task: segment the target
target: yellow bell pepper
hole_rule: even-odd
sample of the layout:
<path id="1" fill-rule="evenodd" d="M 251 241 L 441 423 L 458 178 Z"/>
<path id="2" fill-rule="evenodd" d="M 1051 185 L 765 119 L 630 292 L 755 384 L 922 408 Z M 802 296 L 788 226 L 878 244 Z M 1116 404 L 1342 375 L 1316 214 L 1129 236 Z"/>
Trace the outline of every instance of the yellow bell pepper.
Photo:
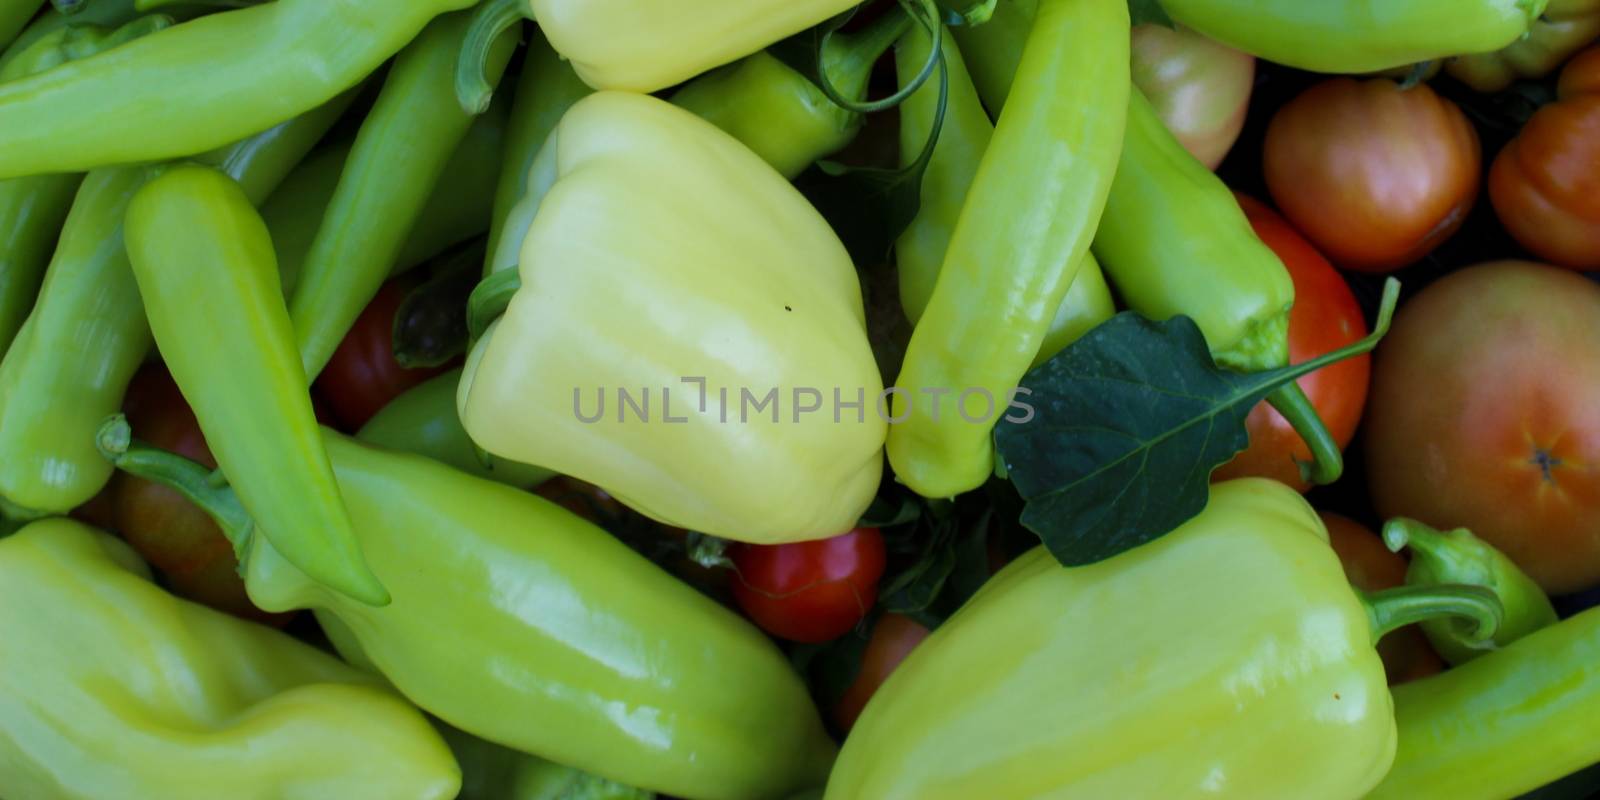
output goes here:
<path id="1" fill-rule="evenodd" d="M 252 800 L 380 798 L 387 800 L 450 800 L 460 788 L 461 774 L 448 748 L 419 711 L 365 675 L 328 654 L 281 633 L 175 597 L 153 584 L 146 564 L 123 542 L 76 522 L 58 518 L 34 523 L 0 542 L 0 791 L 7 800 Z"/>
<path id="2" fill-rule="evenodd" d="M 638 511 L 665 523 L 742 541 L 772 543 L 823 538 L 851 529 L 874 495 L 882 472 L 882 382 L 866 337 L 861 289 L 849 256 L 826 222 L 786 180 L 735 139 L 693 114 L 648 96 L 603 91 L 580 101 L 566 114 L 535 164 L 533 185 L 549 185 L 521 250 L 520 270 L 495 273 L 474 295 L 475 318 L 506 310 L 486 331 L 469 357 L 456 402 L 471 439 L 494 455 L 558 471 L 600 486 Z"/>

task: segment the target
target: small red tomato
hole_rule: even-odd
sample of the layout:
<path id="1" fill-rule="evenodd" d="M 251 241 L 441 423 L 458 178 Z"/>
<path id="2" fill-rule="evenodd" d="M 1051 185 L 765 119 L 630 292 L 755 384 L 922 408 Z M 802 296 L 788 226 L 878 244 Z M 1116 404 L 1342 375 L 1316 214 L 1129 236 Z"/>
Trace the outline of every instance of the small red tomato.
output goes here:
<path id="1" fill-rule="evenodd" d="M 350 432 L 358 430 L 380 410 L 400 394 L 449 369 L 450 365 L 425 369 L 405 369 L 395 360 L 393 346 L 393 328 L 395 317 L 413 284 L 410 279 L 402 278 L 386 283 L 357 319 L 316 381 L 317 393 L 331 408 L 343 431 Z"/>
<path id="2" fill-rule="evenodd" d="M 1292 363 L 1300 363 L 1352 344 L 1368 334 L 1362 311 L 1344 279 L 1319 252 L 1274 211 L 1252 198 L 1240 196 L 1239 201 L 1258 236 L 1280 257 L 1292 277 L 1296 297 L 1289 322 L 1289 350 Z M 1250 447 L 1213 473 L 1214 481 L 1251 476 L 1272 478 L 1304 492 L 1311 487 L 1301 476 L 1296 462 L 1311 459 L 1309 447 L 1276 410 L 1262 401 L 1247 416 Z M 1297 381 L 1342 450 L 1353 439 L 1364 408 L 1370 377 L 1370 358 L 1365 354 L 1324 367 Z"/>
<path id="3" fill-rule="evenodd" d="M 1460 228 L 1476 199 L 1480 182 L 1481 155 L 1477 133 L 1460 109 L 1422 84 L 1406 89 L 1387 79 L 1361 81 L 1338 77 L 1313 86 L 1283 106 L 1270 121 L 1263 149 L 1265 179 L 1276 204 L 1290 221 L 1327 256 L 1343 267 L 1380 273 L 1408 265 L 1428 253 Z"/>
<path id="4" fill-rule="evenodd" d="M 927 628 L 908 617 L 897 614 L 885 614 L 877 621 L 864 651 L 856 677 L 833 708 L 833 720 L 841 732 L 850 730 L 870 699 L 898 666 L 931 633 Z"/>
<path id="5" fill-rule="evenodd" d="M 1374 592 L 1403 585 L 1408 564 L 1403 557 L 1389 550 L 1378 536 L 1360 523 L 1337 514 L 1322 512 L 1321 516 L 1327 528 L 1331 545 L 1340 560 L 1347 578 L 1352 585 L 1363 591 Z M 1392 632 L 1379 642 L 1377 649 L 1384 664 L 1390 686 L 1436 674 L 1444 669 L 1444 663 L 1414 624 Z"/>
<path id="6" fill-rule="evenodd" d="M 802 643 L 819 643 L 833 640 L 849 632 L 873 607 L 886 558 L 884 541 L 878 529 L 862 527 L 829 539 L 774 545 L 737 544 L 728 551 L 737 575 L 732 587 L 736 602 L 751 619 L 774 636 Z"/>

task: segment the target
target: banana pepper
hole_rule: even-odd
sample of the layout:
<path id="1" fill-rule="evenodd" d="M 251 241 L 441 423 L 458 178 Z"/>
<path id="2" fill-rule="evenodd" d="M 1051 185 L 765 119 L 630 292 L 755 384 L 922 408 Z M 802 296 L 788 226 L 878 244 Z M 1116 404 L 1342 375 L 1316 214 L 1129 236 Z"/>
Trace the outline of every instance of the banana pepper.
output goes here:
<path id="1" fill-rule="evenodd" d="M 313 609 L 342 654 L 379 671 L 405 696 L 454 727 L 491 741 L 633 786 L 705 800 L 776 797 L 823 782 L 836 753 L 805 687 L 779 650 L 749 623 L 643 558 L 608 533 L 539 496 L 467 475 L 425 457 L 388 452 L 327 432 L 326 446 L 368 562 L 394 598 L 385 608 L 362 604 L 319 585 L 284 560 L 254 528 L 236 497 L 202 465 L 130 442 L 126 422 L 111 421 L 99 441 L 122 470 L 175 487 L 213 515 L 243 556 L 247 591 L 263 610 Z"/>
<path id="2" fill-rule="evenodd" d="M 544 182 L 516 270 L 496 271 L 473 296 L 477 327 L 504 309 L 471 351 L 458 394 L 459 416 L 475 442 L 492 454 L 551 469 L 600 486 L 638 511 L 666 523 L 743 541 L 766 543 L 823 538 L 852 528 L 877 491 L 886 423 L 877 410 L 883 387 L 866 337 L 861 290 L 849 256 L 822 218 L 785 179 L 732 137 L 686 111 L 647 96 L 602 91 L 573 105 L 536 161 L 530 190 Z"/>
<path id="3" fill-rule="evenodd" d="M 1358 798 L 1385 776 L 1395 752 L 1396 728 L 1383 668 L 1372 644 L 1388 630 L 1445 612 L 1473 618 L 1478 637 L 1492 636 L 1500 618 L 1498 600 L 1483 587 L 1404 587 L 1364 596 L 1349 587 L 1319 517 L 1294 490 L 1263 478 L 1214 485 L 1207 510 L 1160 540 L 1095 565 L 1064 569 L 1042 546 L 1012 562 L 908 657 L 877 692 L 850 733 L 827 788 L 827 800 L 919 798 L 1150 797 Z"/>
<path id="4" fill-rule="evenodd" d="M 1453 77 L 1481 92 L 1499 92 L 1518 80 L 1544 77 L 1560 67 L 1566 60 L 1600 36 L 1600 0 L 1551 0 L 1544 14 L 1529 26 L 1528 35 L 1495 52 L 1466 54 L 1450 59 L 1444 69 Z"/>
<path id="5" fill-rule="evenodd" d="M 122 541 L 73 521 L 58 518 L 34 523 L 0 542 L 0 788 L 9 800 L 198 800 L 221 797 L 239 800 L 382 798 L 393 800 L 450 800 L 460 787 L 460 772 L 444 742 L 419 712 L 372 679 L 330 655 L 275 630 L 179 599 L 154 585 L 143 561 Z"/>

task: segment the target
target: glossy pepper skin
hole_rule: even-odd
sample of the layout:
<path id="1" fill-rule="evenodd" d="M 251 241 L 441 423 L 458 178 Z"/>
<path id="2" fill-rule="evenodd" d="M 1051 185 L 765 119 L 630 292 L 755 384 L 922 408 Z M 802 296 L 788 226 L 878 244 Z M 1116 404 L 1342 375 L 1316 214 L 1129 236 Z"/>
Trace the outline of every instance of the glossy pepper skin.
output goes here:
<path id="1" fill-rule="evenodd" d="M 1297 492 L 1271 480 L 1247 479 L 1214 485 L 1207 510 L 1160 540 L 1092 566 L 1064 569 L 1042 546 L 1010 563 L 904 661 L 873 697 L 852 730 L 828 785 L 827 800 L 920 798 L 1165 797 L 1354 798 L 1381 780 L 1395 751 L 1395 729 L 1383 668 L 1371 642 L 1397 620 L 1373 616 L 1349 587 L 1320 520 Z"/>
<path id="2" fill-rule="evenodd" d="M 310 111 L 355 85 L 411 40 L 435 15 L 471 6 L 471 0 L 420 0 L 398 4 L 382 0 L 280 0 L 257 6 L 205 16 L 119 48 L 30 78 L 0 85 L 0 177 L 83 170 L 104 165 L 180 157 L 214 148 Z M 216 59 L 224 52 L 229 60 L 226 69 L 217 70 Z"/>
<path id="3" fill-rule="evenodd" d="M 852 528 L 878 488 L 885 423 L 872 409 L 882 385 L 866 338 L 860 286 L 847 252 L 820 216 L 786 180 L 730 136 L 687 112 L 646 96 L 603 91 L 580 101 L 565 115 L 541 157 L 553 179 L 521 248 L 520 289 L 470 354 L 458 396 L 459 415 L 476 444 L 499 456 L 545 467 L 600 486 L 636 510 L 671 525 L 761 544 L 827 537 Z M 648 422 L 622 405 L 616 387 L 628 387 L 636 404 L 644 389 L 652 396 Z M 864 405 L 831 414 L 834 391 L 845 401 Z M 608 393 L 605 413 L 594 419 L 599 392 Z M 798 413 L 818 396 L 817 411 Z"/>
<path id="4" fill-rule="evenodd" d="M 1077 274 L 1103 210 L 1121 148 L 1129 87 L 1129 26 L 1127 5 L 1117 0 L 1042 0 L 1019 65 L 1015 88 L 975 175 L 929 303 L 914 331 L 896 385 L 892 417 L 906 420 L 891 427 L 887 450 L 897 478 L 923 497 L 948 497 L 980 486 L 993 470 L 992 428 L 1042 345 L 1046 332 Z M 985 418 L 981 391 L 992 401 Z"/>
<path id="5" fill-rule="evenodd" d="M 1600 614 L 1600 609 L 1591 609 L 1518 640 L 1506 647 L 1440 674 L 1393 689 L 1399 745 L 1392 769 L 1367 797 L 1373 800 L 1493 800 L 1518 796 L 1600 760 Z"/>
<path id="6" fill-rule="evenodd" d="M 95 450 L 94 437 L 99 424 L 120 408 L 128 384 L 153 344 L 123 238 L 123 222 L 131 196 L 163 167 L 158 165 L 98 169 L 86 177 L 73 203 L 35 306 L 0 366 L 0 454 L 0 511 L 22 519 L 68 511 L 91 499 L 106 483 L 112 472 Z M 266 197 L 336 121 L 352 97 L 348 93 L 309 113 L 198 159 L 223 168 L 257 201 Z"/>
<path id="7" fill-rule="evenodd" d="M 284 303 L 269 231 L 238 184 L 220 172 L 200 166 L 175 166 L 142 188 L 129 204 L 125 234 L 128 254 L 156 344 L 195 415 L 219 465 L 277 550 L 306 574 L 364 603 L 385 604 L 389 596 L 364 561 L 324 449 L 305 379 L 293 346 L 293 330 Z"/>
<path id="8" fill-rule="evenodd" d="M 1544 14 L 1530 25 L 1529 35 L 1496 52 L 1463 54 L 1448 60 L 1444 68 L 1451 76 L 1481 92 L 1496 92 L 1504 90 L 1518 80 L 1544 77 L 1557 69 L 1572 55 L 1600 37 L 1600 0 L 1550 0 Z"/>
<path id="9" fill-rule="evenodd" d="M 74 26 L 118 27 L 133 20 L 139 13 L 133 0 L 96 0 L 78 13 L 70 16 L 64 15 L 50 7 L 46 9 L 20 32 L 7 46 L 0 46 L 0 70 L 4 69 L 29 49 L 34 43 L 67 27 L 69 22 Z"/>
<path id="10" fill-rule="evenodd" d="M 913 324 L 919 321 L 932 295 L 952 236 L 981 160 L 993 136 L 994 127 L 982 105 L 957 46 L 945 30 L 942 53 L 947 72 L 946 108 L 937 143 L 922 180 L 921 203 L 917 216 L 898 241 L 895 250 L 902 308 Z M 1087 253 L 1068 292 L 1063 298 L 1032 364 L 1036 367 L 1115 313 L 1115 306 L 1098 263 Z M 913 163 L 922 152 L 938 112 L 939 86 L 931 80 L 901 105 L 900 140 L 902 166 Z M 918 26 L 905 33 L 896 48 L 896 65 L 902 84 L 907 86 L 929 57 L 932 37 Z"/>
<path id="11" fill-rule="evenodd" d="M 248 538 L 246 583 L 252 598 L 264 609 L 314 608 L 343 652 L 356 651 L 413 701 L 450 724 L 485 739 L 634 786 L 708 800 L 771 797 L 823 782 L 835 753 L 805 687 L 775 646 L 744 620 L 636 554 L 616 538 L 541 497 L 467 475 L 426 458 L 384 451 L 326 432 L 326 443 L 366 555 L 395 600 L 385 608 L 366 606 L 329 591 L 278 557 L 264 537 L 246 537 L 249 521 L 227 490 L 208 486 L 204 467 L 135 445 L 116 458 L 121 468 L 186 487 L 238 543 Z"/>
<path id="12" fill-rule="evenodd" d="M 468 11 L 438 17 L 398 55 L 372 110 L 367 115 L 343 168 L 343 172 L 308 251 L 288 307 L 305 374 L 313 379 L 320 373 L 347 332 L 384 283 L 452 155 L 467 134 L 474 118 L 453 103 L 455 88 L 452 70 L 472 18 Z M 497 80 L 506 67 L 516 43 L 509 30 L 494 43 L 488 65 L 489 76 Z"/>
<path id="13" fill-rule="evenodd" d="M 456 796 L 461 774 L 444 742 L 414 707 L 330 655 L 279 632 L 174 597 L 152 583 L 146 565 L 121 541 L 72 520 L 54 519 L 34 523 L 0 542 L 0 781 L 9 800 L 200 800 L 207 798 L 338 800 L 354 797 L 447 800 Z"/>
<path id="14" fill-rule="evenodd" d="M 1337 73 L 1366 73 L 1462 54 L 1494 51 L 1516 42 L 1543 13 L 1548 0 L 1398 0 L 1382 3 L 1312 2 L 1303 0 L 1161 0 L 1161 6 L 1175 22 L 1237 49 L 1277 63 L 1316 72 Z"/>

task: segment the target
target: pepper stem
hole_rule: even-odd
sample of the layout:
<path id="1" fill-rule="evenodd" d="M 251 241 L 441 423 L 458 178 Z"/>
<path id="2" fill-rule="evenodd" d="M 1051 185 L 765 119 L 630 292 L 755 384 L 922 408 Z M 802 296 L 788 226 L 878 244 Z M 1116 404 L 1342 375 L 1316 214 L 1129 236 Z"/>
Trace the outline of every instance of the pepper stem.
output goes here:
<path id="1" fill-rule="evenodd" d="M 456 72 L 455 85 L 458 102 L 466 113 L 477 116 L 489 108 L 495 87 L 488 77 L 488 62 L 495 43 L 506 30 L 525 19 L 533 19 L 530 0 L 486 0 L 476 10 L 465 37 Z"/>
<path id="2" fill-rule="evenodd" d="M 1442 617 L 1458 617 L 1472 623 L 1470 630 L 1463 630 L 1463 634 L 1469 641 L 1489 641 L 1497 632 L 1505 612 L 1497 594 L 1483 587 L 1454 584 L 1427 586 L 1402 586 L 1373 593 L 1357 592 L 1367 612 L 1374 645 L 1386 634 L 1406 625 Z"/>
<path id="3" fill-rule="evenodd" d="M 63 15 L 74 15 L 84 10 L 88 5 L 89 0 L 51 0 L 52 5 L 57 12 Z"/>
<path id="4" fill-rule="evenodd" d="M 231 487 L 219 479 L 220 473 L 187 458 L 133 439 L 131 427 L 123 414 L 117 414 L 107 419 L 98 430 L 95 442 L 100 453 L 117 468 L 128 474 L 171 488 L 192 502 L 214 519 L 233 547 L 236 556 L 242 563 L 254 532 L 254 522 L 245 510 Z"/>
<path id="5" fill-rule="evenodd" d="M 903 8 L 897 6 L 886 11 L 876 20 L 855 34 L 837 34 L 824 38 L 818 65 L 821 80 L 829 83 L 843 96 L 857 102 L 865 96 L 874 66 L 881 58 L 911 26 L 912 19 Z"/>
<path id="6" fill-rule="evenodd" d="M 1438 530 L 1411 519 L 1403 518 L 1395 518 L 1388 521 L 1383 528 L 1382 537 L 1388 549 L 1392 552 L 1398 553 L 1409 546 L 1414 551 L 1434 555 L 1443 555 L 1448 547 L 1444 539 L 1445 535 Z"/>
<path id="7" fill-rule="evenodd" d="M 521 287 L 520 272 L 515 269 L 505 269 L 494 272 L 478 284 L 468 299 L 467 322 L 471 341 L 475 342 L 481 338 L 491 323 L 504 314 L 512 298 Z"/>
<path id="8" fill-rule="evenodd" d="M 1307 443 L 1312 455 L 1311 462 L 1296 461 L 1303 479 L 1321 486 L 1334 482 L 1342 475 L 1343 459 L 1341 450 L 1313 405 L 1296 381 L 1290 381 L 1271 393 L 1267 400 L 1290 424 L 1297 434 Z"/>
<path id="9" fill-rule="evenodd" d="M 941 63 L 943 39 L 940 24 L 941 16 L 933 0 L 900 0 L 901 12 L 926 28 L 934 43 L 929 56 L 920 72 L 905 86 L 889 97 L 876 101 L 864 102 L 846 96 L 832 80 L 830 52 L 841 21 L 837 22 L 818 39 L 818 86 L 831 102 L 848 111 L 859 114 L 873 113 L 898 106 L 923 86 L 933 75 Z M 904 32 L 905 19 L 881 19 L 855 36 L 856 44 L 846 46 L 858 50 L 858 58 L 869 53 L 879 37 L 894 31 L 894 36 L 877 51 L 878 56 Z M 864 67 L 865 74 L 869 76 L 872 58 Z M 861 80 L 857 94 L 864 89 L 865 81 Z M 900 16 L 895 12 L 890 12 L 885 17 Z"/>

